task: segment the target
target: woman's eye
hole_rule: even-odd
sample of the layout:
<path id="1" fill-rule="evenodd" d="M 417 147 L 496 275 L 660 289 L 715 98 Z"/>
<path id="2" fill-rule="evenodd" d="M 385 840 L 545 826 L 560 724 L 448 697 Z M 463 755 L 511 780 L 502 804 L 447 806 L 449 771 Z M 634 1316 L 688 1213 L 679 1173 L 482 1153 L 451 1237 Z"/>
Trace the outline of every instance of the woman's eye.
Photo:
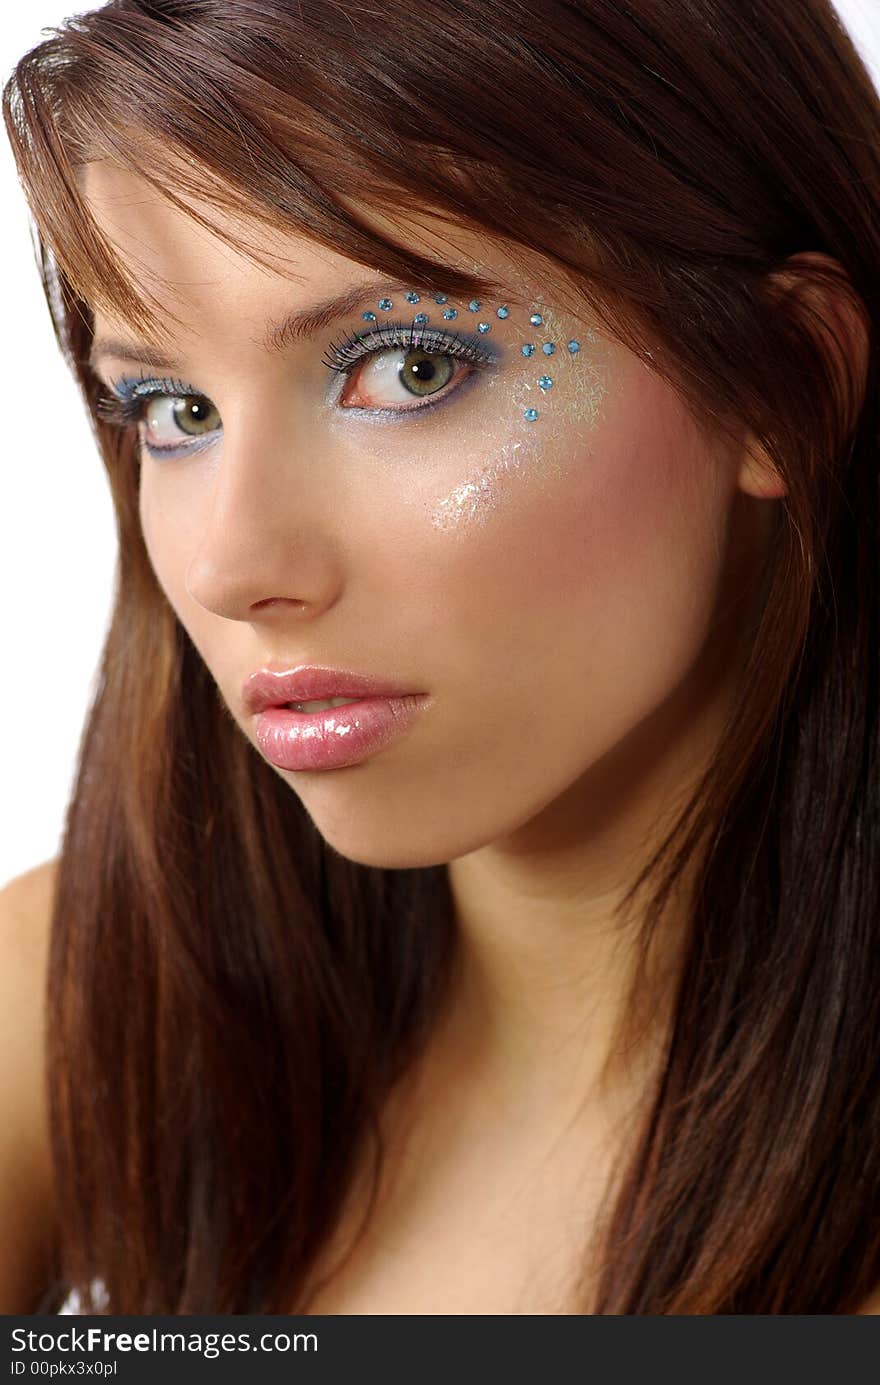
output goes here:
<path id="1" fill-rule="evenodd" d="M 391 408 L 399 404 L 418 408 L 416 400 L 440 394 L 452 380 L 468 373 L 467 367 L 448 354 L 417 348 L 394 347 L 369 356 L 350 373 L 349 382 L 339 402 L 345 407 L 370 409 Z"/>
<path id="2" fill-rule="evenodd" d="M 217 408 L 206 398 L 199 395 L 156 395 L 144 402 L 142 409 L 144 440 L 147 446 L 170 449 L 184 445 L 186 439 L 199 438 L 219 430 L 221 423 Z"/>

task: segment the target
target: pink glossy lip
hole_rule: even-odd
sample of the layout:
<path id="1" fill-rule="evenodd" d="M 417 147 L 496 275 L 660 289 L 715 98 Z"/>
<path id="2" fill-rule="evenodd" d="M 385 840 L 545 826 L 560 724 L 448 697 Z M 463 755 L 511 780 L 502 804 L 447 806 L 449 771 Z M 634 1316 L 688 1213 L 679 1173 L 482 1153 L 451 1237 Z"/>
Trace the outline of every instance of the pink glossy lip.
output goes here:
<path id="1" fill-rule="evenodd" d="M 278 671 L 267 668 L 258 670 L 245 681 L 242 691 L 242 699 L 246 712 L 256 714 L 270 707 L 282 707 L 289 703 L 345 697 L 360 698 L 397 698 L 413 695 L 412 690 L 393 682 L 369 675 L 311 665 L 305 665 Z"/>
<path id="2" fill-rule="evenodd" d="M 309 665 L 286 671 L 259 670 L 245 682 L 241 695 L 246 710 L 256 716 L 254 736 L 261 753 L 275 766 L 292 771 L 323 770 L 352 766 L 380 749 L 407 730 L 432 699 L 428 694 L 407 692 L 401 685 L 367 675 Z M 353 698 L 352 704 L 321 711 L 296 711 L 287 704 L 333 698 Z"/>
<path id="3" fill-rule="evenodd" d="M 330 770 L 354 765 L 386 746 L 408 729 L 432 699 L 426 695 L 413 695 L 404 697 L 378 697 L 361 699 L 336 708 L 305 713 L 274 705 L 257 714 L 254 734 L 257 745 L 267 760 L 280 768 L 293 771 Z"/>

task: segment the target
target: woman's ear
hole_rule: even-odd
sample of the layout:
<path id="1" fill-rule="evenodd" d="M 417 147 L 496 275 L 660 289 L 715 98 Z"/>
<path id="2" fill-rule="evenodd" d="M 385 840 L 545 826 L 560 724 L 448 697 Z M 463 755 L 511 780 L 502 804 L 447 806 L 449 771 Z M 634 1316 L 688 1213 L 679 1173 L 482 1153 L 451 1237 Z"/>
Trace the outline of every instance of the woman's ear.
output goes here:
<path id="1" fill-rule="evenodd" d="M 844 401 L 843 436 L 849 436 L 854 429 L 864 401 L 870 350 L 870 333 L 867 314 L 840 261 L 822 252 L 806 251 L 793 254 L 772 277 L 784 298 L 794 295 L 807 306 L 803 316 L 804 328 L 815 333 L 839 381 Z M 786 487 L 765 449 L 750 438 L 740 466 L 737 485 L 746 493 L 761 498 L 778 498 L 785 495 Z"/>
<path id="2" fill-rule="evenodd" d="M 765 449 L 751 435 L 746 443 L 737 478 L 737 487 L 745 493 L 760 499 L 774 499 L 783 497 L 787 492 L 786 485 Z"/>

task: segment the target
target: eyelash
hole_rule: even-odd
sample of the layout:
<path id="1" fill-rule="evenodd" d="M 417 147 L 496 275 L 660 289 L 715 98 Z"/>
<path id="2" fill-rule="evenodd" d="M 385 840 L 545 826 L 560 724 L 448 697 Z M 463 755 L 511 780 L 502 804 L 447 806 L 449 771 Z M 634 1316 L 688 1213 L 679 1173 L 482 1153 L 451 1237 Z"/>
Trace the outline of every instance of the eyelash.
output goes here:
<path id="1" fill-rule="evenodd" d="M 165 378 L 141 377 L 136 380 L 124 379 L 110 382 L 111 393 L 99 395 L 95 403 L 96 413 L 105 421 L 120 427 L 126 427 L 140 422 L 145 404 L 157 397 L 204 397 L 180 380 Z"/>
<path id="2" fill-rule="evenodd" d="M 390 348 L 399 347 L 449 356 L 481 370 L 496 363 L 496 354 L 463 334 L 450 332 L 424 324 L 397 321 L 382 324 L 365 332 L 349 334 L 329 347 L 321 362 L 334 372 L 350 375 L 361 361 Z M 152 399 L 159 397 L 185 397 L 208 398 L 180 379 L 141 377 L 135 380 L 125 379 L 110 382 L 110 394 L 101 394 L 96 401 L 96 413 L 105 421 L 120 427 L 136 425 L 142 421 L 145 407 Z M 184 450 L 191 452 L 206 444 L 197 440 L 177 448 L 149 449 L 166 452 Z M 386 409 L 387 413 L 421 413 L 435 405 L 428 402 L 419 407 L 406 409 Z M 445 393 L 437 403 L 445 401 Z"/>
<path id="3" fill-rule="evenodd" d="M 347 373 L 369 354 L 376 354 L 375 343 L 381 348 L 405 347 L 409 350 L 420 349 L 434 353 L 449 355 L 478 367 L 494 364 L 496 358 L 493 352 L 465 334 L 450 332 L 425 324 L 392 321 L 362 332 L 347 335 L 340 342 L 332 344 L 322 362 L 332 370 Z"/>

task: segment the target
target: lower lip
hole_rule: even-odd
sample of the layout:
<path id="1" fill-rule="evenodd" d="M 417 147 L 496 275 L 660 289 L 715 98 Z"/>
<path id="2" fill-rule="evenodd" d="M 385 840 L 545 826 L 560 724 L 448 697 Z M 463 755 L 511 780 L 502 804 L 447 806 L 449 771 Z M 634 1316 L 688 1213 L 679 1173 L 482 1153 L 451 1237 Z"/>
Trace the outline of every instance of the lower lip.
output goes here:
<path id="1" fill-rule="evenodd" d="M 263 756 L 277 767 L 292 771 L 325 770 L 353 765 L 385 746 L 409 729 L 430 699 L 427 694 L 397 697 L 372 697 L 355 701 L 347 705 L 316 712 L 299 712 L 283 707 L 270 707 L 256 716 L 255 739 Z"/>

